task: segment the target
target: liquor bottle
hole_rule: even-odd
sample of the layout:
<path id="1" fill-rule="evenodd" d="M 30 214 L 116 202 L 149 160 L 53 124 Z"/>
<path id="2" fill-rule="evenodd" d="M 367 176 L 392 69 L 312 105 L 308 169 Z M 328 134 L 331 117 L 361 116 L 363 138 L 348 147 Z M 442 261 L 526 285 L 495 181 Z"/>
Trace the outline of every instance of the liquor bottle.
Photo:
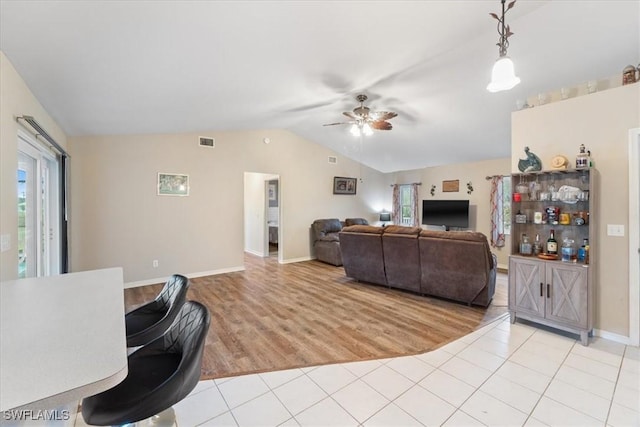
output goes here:
<path id="1" fill-rule="evenodd" d="M 562 245 L 561 250 L 561 260 L 564 262 L 576 262 L 576 253 L 574 245 L 574 240 L 569 238 L 565 238 Z"/>
<path id="2" fill-rule="evenodd" d="M 538 255 L 542 252 L 542 246 L 540 240 L 540 235 L 536 233 L 535 242 L 533 245 L 533 254 L 537 256 Z"/>
<path id="3" fill-rule="evenodd" d="M 547 240 L 546 245 L 546 250 L 547 254 L 552 255 L 557 255 L 558 251 L 558 246 L 557 242 L 555 238 L 555 233 L 553 229 L 551 229 L 550 232 L 550 236 Z"/>
<path id="4" fill-rule="evenodd" d="M 587 243 L 585 246 L 585 258 L 584 262 L 585 264 L 589 264 L 590 262 L 589 257 L 590 259 L 590 245 Z"/>
<path id="5" fill-rule="evenodd" d="M 532 247 L 528 237 L 525 233 L 524 235 L 523 233 L 522 238 L 520 245 L 520 254 L 525 255 L 531 255 L 532 253 Z"/>
<path id="6" fill-rule="evenodd" d="M 587 248 L 589 245 L 588 239 L 584 237 L 583 244 L 578 250 L 577 256 L 577 260 L 580 262 L 585 262 L 586 260 L 586 256 Z"/>

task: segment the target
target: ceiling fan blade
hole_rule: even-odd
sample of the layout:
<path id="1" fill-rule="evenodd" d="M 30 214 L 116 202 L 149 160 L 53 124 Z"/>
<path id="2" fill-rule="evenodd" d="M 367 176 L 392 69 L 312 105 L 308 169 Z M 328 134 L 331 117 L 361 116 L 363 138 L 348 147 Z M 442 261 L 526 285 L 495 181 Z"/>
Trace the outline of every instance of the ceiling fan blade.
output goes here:
<path id="1" fill-rule="evenodd" d="M 353 122 L 335 122 L 337 123 L 323 124 L 323 126 L 343 125 L 348 124 L 353 124 Z"/>
<path id="2" fill-rule="evenodd" d="M 378 111 L 374 113 L 374 116 L 377 121 L 378 120 L 382 121 L 391 119 L 395 117 L 397 117 L 398 114 L 394 112 L 380 111 Z"/>
<path id="3" fill-rule="evenodd" d="M 369 123 L 371 127 L 372 128 L 378 130 L 391 130 L 392 128 L 392 124 L 383 120 L 376 120 L 378 121 L 373 121 Z"/>
<path id="4" fill-rule="evenodd" d="M 344 115 L 354 120 L 358 120 L 359 118 L 351 112 L 343 112 L 343 116 Z"/>
<path id="5" fill-rule="evenodd" d="M 300 112 L 321 108 L 330 105 L 336 102 L 339 99 L 334 97 L 333 99 L 327 100 L 301 106 L 290 108 L 283 111 L 285 112 Z"/>

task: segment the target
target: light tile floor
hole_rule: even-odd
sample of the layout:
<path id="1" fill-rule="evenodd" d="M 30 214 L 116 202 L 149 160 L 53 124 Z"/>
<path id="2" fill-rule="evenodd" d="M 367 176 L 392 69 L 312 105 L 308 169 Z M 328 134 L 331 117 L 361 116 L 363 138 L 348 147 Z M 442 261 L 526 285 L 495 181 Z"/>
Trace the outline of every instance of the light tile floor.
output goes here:
<path id="1" fill-rule="evenodd" d="M 640 349 L 594 337 L 587 348 L 574 339 L 521 323 L 512 325 L 506 316 L 485 327 L 435 351 L 415 356 L 296 369 L 205 381 L 201 381 L 188 397 L 174 407 L 178 427 L 203 426 L 568 426 L 640 426 Z M 85 426 L 79 414 L 75 426 Z"/>

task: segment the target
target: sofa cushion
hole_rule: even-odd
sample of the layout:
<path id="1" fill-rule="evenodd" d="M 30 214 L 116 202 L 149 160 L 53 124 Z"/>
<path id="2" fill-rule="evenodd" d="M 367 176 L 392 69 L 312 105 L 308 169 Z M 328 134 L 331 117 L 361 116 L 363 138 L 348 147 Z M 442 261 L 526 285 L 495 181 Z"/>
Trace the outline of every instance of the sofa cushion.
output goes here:
<path id="1" fill-rule="evenodd" d="M 375 227 L 367 225 L 356 225 L 345 227 L 340 233 L 340 243 L 344 268 L 347 276 L 362 281 L 384 285 L 387 284 L 385 275 L 384 262 L 382 247 L 382 229 L 379 227 Z"/>
<path id="2" fill-rule="evenodd" d="M 420 292 L 421 288 L 421 268 L 419 256 L 419 241 L 418 236 L 420 231 L 420 227 L 393 226 L 389 226 L 384 229 L 382 237 L 383 252 L 387 284 L 392 287 L 408 290 L 415 292 Z"/>
<path id="3" fill-rule="evenodd" d="M 382 234 L 384 229 L 381 227 L 374 226 L 368 225 L 351 225 L 353 226 L 348 226 L 342 229 L 343 232 L 368 233 L 375 234 Z"/>
<path id="4" fill-rule="evenodd" d="M 342 228 L 342 224 L 339 219 L 335 218 L 329 219 L 319 219 L 314 221 L 312 225 L 314 236 L 314 241 L 320 240 L 328 234 L 331 233 L 335 233 L 339 232 Z"/>
<path id="5" fill-rule="evenodd" d="M 367 225 L 369 224 L 367 220 L 363 218 L 346 218 L 345 220 L 345 224 L 346 226 L 357 225 Z"/>
<path id="6" fill-rule="evenodd" d="M 441 239 L 445 239 L 462 240 L 474 242 L 481 242 L 485 244 L 486 250 L 486 254 L 489 260 L 489 267 L 490 269 L 494 267 L 493 258 L 486 236 L 482 232 L 462 231 L 450 231 L 428 230 L 422 230 L 420 233 L 420 237 L 429 237 Z"/>
<path id="7" fill-rule="evenodd" d="M 333 233 L 327 234 L 319 238 L 318 241 L 333 242 L 338 242 L 339 240 L 339 235 L 336 231 L 336 233 Z"/>
<path id="8" fill-rule="evenodd" d="M 419 235 L 422 230 L 420 227 L 401 226 L 397 225 L 391 225 L 384 227 L 384 233 L 397 234 L 402 234 Z"/>
<path id="9" fill-rule="evenodd" d="M 420 234 L 419 241 L 421 272 L 421 291 L 427 294 L 451 299 L 469 304 L 474 304 L 486 306 L 490 303 L 495 287 L 495 272 L 493 256 L 488 249 L 488 243 L 485 236 L 481 233 L 467 232 L 446 232 L 429 230 Z"/>

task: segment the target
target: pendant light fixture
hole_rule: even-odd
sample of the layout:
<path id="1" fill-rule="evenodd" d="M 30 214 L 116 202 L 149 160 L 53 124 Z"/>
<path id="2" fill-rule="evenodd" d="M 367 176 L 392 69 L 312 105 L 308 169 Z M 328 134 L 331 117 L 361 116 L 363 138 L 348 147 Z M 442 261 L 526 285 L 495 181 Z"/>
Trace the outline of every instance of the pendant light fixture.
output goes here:
<path id="1" fill-rule="evenodd" d="M 491 92 L 497 92 L 511 89 L 520 83 L 520 78 L 515 75 L 514 66 L 512 60 L 507 56 L 508 38 L 513 34 L 510 30 L 509 26 L 505 24 L 505 13 L 515 5 L 516 0 L 511 1 L 505 9 L 505 0 L 501 0 L 502 8 L 502 16 L 498 17 L 494 12 L 489 14 L 498 21 L 497 29 L 500 36 L 497 46 L 499 46 L 499 57 L 493 66 L 491 80 L 486 89 Z"/>

